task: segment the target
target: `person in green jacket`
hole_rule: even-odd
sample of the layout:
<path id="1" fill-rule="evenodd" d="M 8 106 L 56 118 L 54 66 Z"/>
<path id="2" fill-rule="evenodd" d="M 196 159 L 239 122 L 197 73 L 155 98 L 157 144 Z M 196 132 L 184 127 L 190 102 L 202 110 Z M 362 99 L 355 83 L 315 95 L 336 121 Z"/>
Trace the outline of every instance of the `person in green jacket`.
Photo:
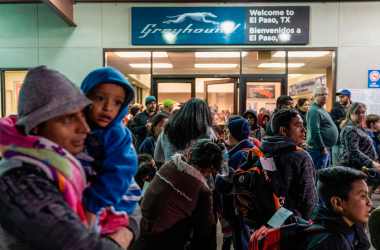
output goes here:
<path id="1" fill-rule="evenodd" d="M 314 96 L 314 102 L 310 108 L 308 112 L 306 117 L 307 121 L 307 140 L 308 150 L 313 160 L 316 170 L 322 169 L 327 167 L 329 163 L 329 152 L 331 147 L 337 143 L 338 135 L 338 130 L 335 124 L 329 114 L 324 108 L 324 106 L 326 103 L 328 94 L 328 90 L 326 86 L 320 82 L 315 83 Z"/>

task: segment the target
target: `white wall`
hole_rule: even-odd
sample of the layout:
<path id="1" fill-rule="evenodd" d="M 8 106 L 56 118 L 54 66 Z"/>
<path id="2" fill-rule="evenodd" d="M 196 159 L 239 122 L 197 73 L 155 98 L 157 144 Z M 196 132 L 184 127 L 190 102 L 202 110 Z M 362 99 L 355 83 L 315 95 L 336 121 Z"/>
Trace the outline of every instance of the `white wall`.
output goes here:
<path id="1" fill-rule="evenodd" d="M 83 3 L 74 5 L 74 17 L 78 27 L 69 27 L 48 7 L 44 4 L 0 4 L 0 68 L 31 67 L 41 64 L 45 64 L 61 71 L 78 84 L 90 70 L 103 65 L 103 48 L 131 48 L 130 25 L 131 6 L 194 6 L 194 4 L 141 4 L 119 3 Z M 285 5 L 311 5 L 310 32 L 310 43 L 305 47 L 338 47 L 337 87 L 360 88 L 367 88 L 367 69 L 380 69 L 380 27 L 378 23 L 380 10 L 380 2 L 369 2 L 360 1 L 356 2 L 332 3 L 282 3 L 270 4 L 266 3 L 256 4 L 251 3 L 229 4 L 197 4 L 197 6 L 212 6 Z"/>

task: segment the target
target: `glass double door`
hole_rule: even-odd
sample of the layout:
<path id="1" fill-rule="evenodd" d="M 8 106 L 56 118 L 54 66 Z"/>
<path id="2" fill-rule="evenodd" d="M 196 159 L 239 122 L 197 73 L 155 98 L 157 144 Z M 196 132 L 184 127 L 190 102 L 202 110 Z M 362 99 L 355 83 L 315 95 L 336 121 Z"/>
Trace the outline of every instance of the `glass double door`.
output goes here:
<path id="1" fill-rule="evenodd" d="M 175 101 L 179 104 L 185 102 L 191 98 L 196 97 L 205 100 L 209 105 L 212 111 L 217 113 L 230 114 L 237 113 L 237 78 L 154 78 L 153 81 L 152 94 L 157 96 L 159 103 L 166 99 L 171 99 Z"/>
<path id="2" fill-rule="evenodd" d="M 157 96 L 159 104 L 166 99 L 171 99 L 180 104 L 185 102 L 191 98 L 196 97 L 205 100 L 209 105 L 217 123 L 223 123 L 232 114 L 244 113 L 245 110 L 251 109 L 258 112 L 263 108 L 269 111 L 274 111 L 276 104 L 276 99 L 282 94 L 287 94 L 287 78 L 283 75 L 277 75 L 273 76 L 255 76 L 235 78 L 203 78 L 199 77 L 193 78 L 153 78 L 152 94 Z"/>

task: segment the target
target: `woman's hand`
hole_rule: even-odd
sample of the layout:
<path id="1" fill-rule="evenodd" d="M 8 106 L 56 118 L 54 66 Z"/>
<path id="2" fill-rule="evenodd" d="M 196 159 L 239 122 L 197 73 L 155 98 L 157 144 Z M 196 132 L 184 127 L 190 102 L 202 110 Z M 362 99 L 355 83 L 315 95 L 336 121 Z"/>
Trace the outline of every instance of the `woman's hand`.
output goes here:
<path id="1" fill-rule="evenodd" d="M 107 236 L 109 237 L 120 245 L 123 249 L 127 249 L 131 243 L 133 238 L 133 233 L 128 228 L 124 227 L 123 227 L 116 232 Z"/>

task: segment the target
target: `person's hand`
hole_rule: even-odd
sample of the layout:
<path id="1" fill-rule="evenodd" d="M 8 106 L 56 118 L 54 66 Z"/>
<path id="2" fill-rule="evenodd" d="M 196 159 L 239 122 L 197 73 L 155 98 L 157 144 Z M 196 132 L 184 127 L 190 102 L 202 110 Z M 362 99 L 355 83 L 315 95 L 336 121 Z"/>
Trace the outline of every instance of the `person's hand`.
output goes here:
<path id="1" fill-rule="evenodd" d="M 132 231 L 125 227 L 123 227 L 114 233 L 107 236 L 109 237 L 120 245 L 123 249 L 127 249 L 131 243 L 133 238 L 133 234 Z"/>
<path id="2" fill-rule="evenodd" d="M 323 147 L 321 150 L 321 154 L 326 155 L 328 154 L 328 151 L 326 147 Z"/>
<path id="3" fill-rule="evenodd" d="M 379 163 L 375 161 L 372 162 L 373 168 L 374 168 L 380 171 L 380 163 Z"/>
<path id="4" fill-rule="evenodd" d="M 85 213 L 86 218 L 88 223 L 88 226 L 90 229 L 94 227 L 96 223 L 96 214 L 93 213 L 86 210 Z"/>
<path id="5" fill-rule="evenodd" d="M 151 128 L 152 124 L 153 123 L 149 122 L 146 124 L 146 127 L 149 131 Z"/>

